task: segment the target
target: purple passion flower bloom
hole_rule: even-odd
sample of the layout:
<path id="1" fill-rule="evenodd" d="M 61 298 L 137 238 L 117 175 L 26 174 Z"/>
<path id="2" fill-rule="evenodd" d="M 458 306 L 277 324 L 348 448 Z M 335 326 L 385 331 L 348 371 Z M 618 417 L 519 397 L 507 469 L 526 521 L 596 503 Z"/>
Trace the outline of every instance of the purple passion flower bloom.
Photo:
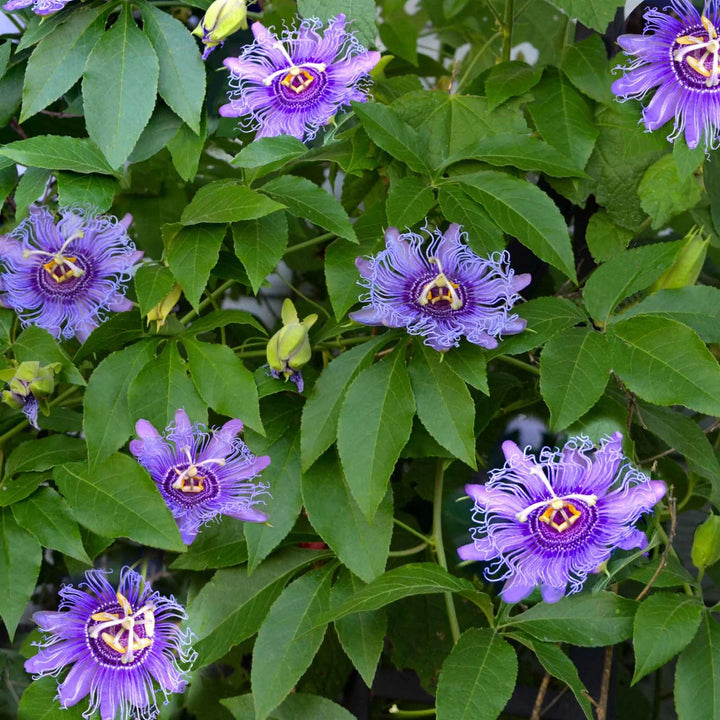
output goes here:
<path id="1" fill-rule="evenodd" d="M 63 708 L 74 706 L 89 695 L 89 707 L 82 717 L 88 717 L 98 710 L 102 720 L 128 720 L 132 717 L 149 720 L 157 715 L 156 686 L 166 695 L 185 691 L 187 671 L 180 667 L 194 662 L 194 654 L 190 649 L 191 632 L 182 633 L 177 623 L 186 619 L 186 613 L 172 596 L 168 598 L 154 592 L 137 572 L 126 566 L 121 570 L 117 592 L 108 582 L 103 571 L 89 570 L 77 588 L 66 585 L 59 590 L 61 601 L 58 611 L 40 611 L 32 616 L 44 634 L 39 653 L 25 662 L 25 669 L 36 676 L 57 676 L 68 664 L 73 666 L 58 687 L 57 699 Z"/>
<path id="2" fill-rule="evenodd" d="M 255 457 L 237 436 L 244 426 L 240 420 L 231 420 L 209 434 L 201 424 L 192 424 L 183 409 L 176 411 L 175 418 L 162 436 L 147 420 L 139 420 L 136 425 L 136 431 L 140 439 L 131 441 L 130 450 L 151 475 L 178 524 L 183 542 L 188 545 L 193 542 L 201 526 L 222 513 L 248 522 L 264 523 L 269 517 L 253 506 L 264 503 L 258 497 L 267 494 L 268 484 L 253 481 L 270 463 L 270 456 Z"/>
<path id="3" fill-rule="evenodd" d="M 33 13 L 39 16 L 46 16 L 54 13 L 62 9 L 70 0 L 11 0 L 3 5 L 4 11 L 13 11 L 20 10 L 31 7 Z"/>
<path id="4" fill-rule="evenodd" d="M 598 450 L 585 436 L 571 438 L 562 449 L 542 448 L 538 460 L 508 440 L 502 446 L 506 461 L 504 467 L 490 471 L 490 480 L 484 485 L 466 485 L 466 491 L 475 502 L 473 519 L 479 524 L 471 530 L 475 541 L 458 549 L 462 560 L 494 561 L 485 573 L 489 581 L 507 580 L 501 593 L 504 602 L 516 603 L 528 596 L 538 584 L 545 602 L 551 603 L 580 590 L 587 576 L 608 559 L 615 548 L 627 550 L 646 547 L 647 539 L 644 533 L 634 527 L 641 515 L 649 511 L 665 495 L 666 487 L 662 481 L 653 481 L 629 464 L 622 451 L 622 434 L 618 432 L 603 439 Z"/>
<path id="5" fill-rule="evenodd" d="M 105 318 L 108 311 L 117 312 L 130 310 L 133 303 L 124 297 L 125 290 L 143 253 L 137 250 L 126 233 L 132 219 L 129 214 L 119 221 L 112 216 L 96 215 L 86 208 L 61 208 L 59 221 L 44 207 L 32 206 L 28 217 L 10 233 L 0 237 L 0 261 L 4 267 L 0 274 L 0 302 L 17 313 L 23 326 L 34 325 L 45 329 L 57 338 L 77 337 L 82 343 Z"/>
<path id="6" fill-rule="evenodd" d="M 643 35 L 622 35 L 617 41 L 627 54 L 636 58 L 625 71 L 624 76 L 613 83 L 611 91 L 622 100 L 641 99 L 655 87 L 656 92 L 643 111 L 643 121 L 648 131 L 656 130 L 674 117 L 674 128 L 668 139 L 672 141 L 683 132 L 689 148 L 695 148 L 703 140 L 706 149 L 717 147 L 720 139 L 720 18 L 717 0 L 709 0 L 702 15 L 686 0 L 671 0 L 668 10 L 674 10 L 675 16 L 650 8 L 645 13 L 646 26 Z"/>
<path id="7" fill-rule="evenodd" d="M 251 26 L 256 41 L 245 48 L 239 58 L 227 58 L 224 63 L 231 73 L 230 103 L 222 106 L 219 111 L 224 117 L 245 117 L 244 129 L 257 129 L 257 138 L 288 134 L 301 140 L 314 138 L 318 129 L 329 121 L 339 110 L 353 101 L 364 102 L 370 71 L 380 59 L 380 53 L 366 50 L 355 37 L 345 29 L 345 16 L 341 14 L 330 20 L 322 38 L 317 31 L 323 26 L 319 19 L 304 19 L 297 29 L 286 30 L 278 36 L 257 22 Z"/>
<path id="8" fill-rule="evenodd" d="M 451 224 L 445 233 L 435 232 L 423 250 L 423 237 L 409 232 L 402 235 L 394 226 L 385 232 L 386 249 L 369 258 L 358 257 L 356 264 L 362 277 L 360 284 L 369 290 L 359 300 L 367 304 L 363 309 L 350 313 L 350 317 L 360 323 L 398 328 L 404 326 L 411 335 L 424 335 L 426 344 L 441 352 L 458 345 L 463 334 L 471 343 L 490 349 L 497 347 L 499 336 L 519 333 L 525 329 L 526 321 L 511 313 L 512 306 L 520 297 L 517 293 L 528 285 L 531 279 L 529 274 L 516 275 L 509 265 L 508 252 L 496 253 L 488 258 L 479 257 L 464 243 L 466 236 L 457 224 Z"/>

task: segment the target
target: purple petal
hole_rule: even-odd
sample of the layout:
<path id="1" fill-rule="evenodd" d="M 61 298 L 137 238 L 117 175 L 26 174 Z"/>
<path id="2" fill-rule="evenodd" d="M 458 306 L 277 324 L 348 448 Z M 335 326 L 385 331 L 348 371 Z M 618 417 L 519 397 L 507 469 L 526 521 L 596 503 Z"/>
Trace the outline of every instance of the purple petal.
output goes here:
<path id="1" fill-rule="evenodd" d="M 541 592 L 543 601 L 549 604 L 557 602 L 564 597 L 566 590 L 566 586 L 559 587 L 555 587 L 545 584 L 541 584 Z"/>
<path id="2" fill-rule="evenodd" d="M 261 523 L 265 523 L 269 519 L 267 514 L 255 509 L 251 507 L 247 507 L 245 508 L 240 508 L 231 512 L 226 510 L 223 514 L 224 514 L 246 522 Z"/>
<path id="3" fill-rule="evenodd" d="M 507 581 L 501 592 L 502 600 L 508 604 L 514 604 L 524 599 L 531 594 L 535 586 L 535 584 L 523 578 L 516 576 Z"/>
<path id="4" fill-rule="evenodd" d="M 662 85 L 658 89 L 648 105 L 643 112 L 643 121 L 648 130 L 655 130 L 661 127 L 675 116 L 680 95 L 680 89 L 675 80 Z"/>
<path id="5" fill-rule="evenodd" d="M 78 661 L 72 668 L 63 682 L 58 687 L 58 693 L 60 704 L 66 708 L 73 706 L 79 702 L 89 694 L 96 669 L 95 663 L 89 660 Z"/>

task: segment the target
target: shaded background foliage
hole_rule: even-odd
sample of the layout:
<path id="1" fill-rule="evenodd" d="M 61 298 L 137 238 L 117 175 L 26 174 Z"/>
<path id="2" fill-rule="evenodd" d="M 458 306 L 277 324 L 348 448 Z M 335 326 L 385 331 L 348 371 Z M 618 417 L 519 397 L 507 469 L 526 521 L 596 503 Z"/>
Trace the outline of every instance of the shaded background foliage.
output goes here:
<path id="1" fill-rule="evenodd" d="M 436 708 L 439 720 L 530 717 L 538 694 L 544 717 L 716 718 L 720 679 L 720 631 L 712 613 L 717 600 L 713 520 L 689 557 L 693 533 L 719 503 L 720 334 L 718 160 L 638 126 L 639 104 L 614 102 L 609 89 L 622 13 L 611 0 L 380 0 L 271 0 L 250 6 L 251 18 L 278 25 L 295 17 L 349 15 L 362 42 L 387 49 L 375 76 L 374 102 L 357 106 L 307 146 L 288 136 L 252 141 L 216 111 L 227 91 L 222 59 L 238 53 L 251 34 L 237 33 L 204 64 L 190 31 L 209 3 L 76 2 L 42 22 L 28 12 L 13 15 L 22 31 L 7 33 L 0 44 L 0 191 L 4 231 L 26 218 L 30 203 L 86 204 L 135 219 L 130 234 L 147 259 L 134 279 L 135 310 L 113 316 L 83 343 L 57 341 L 39 328 L 20 329 L 12 311 L 0 311 L 1 366 L 29 360 L 62 364 L 50 412 L 33 432 L 18 412 L 0 405 L 0 433 L 4 462 L 0 493 L 0 614 L 4 623 L 0 665 L 0 717 L 73 719 L 82 711 L 53 706 L 54 680 L 32 682 L 21 667 L 38 636 L 28 618 L 32 609 L 56 607 L 58 585 L 87 568 L 139 563 L 156 588 L 186 601 L 198 654 L 189 689 L 163 709 L 161 717 L 211 720 L 376 718 Z M 678 512 L 666 503 L 649 524 L 650 554 L 619 552 L 582 592 L 553 605 L 536 604 L 537 596 L 509 613 L 476 565 L 458 564 L 454 548 L 468 541 L 469 501 L 457 502 L 465 482 L 502 462 L 498 443 L 507 436 L 536 448 L 580 432 L 595 439 L 623 430 L 627 455 L 673 487 Z M 478 254 L 509 248 L 515 270 L 534 274 L 519 311 L 529 328 L 490 352 L 466 344 L 440 357 L 399 331 L 372 332 L 347 320 L 359 297 L 354 257 L 380 250 L 385 226 L 420 228 L 460 222 Z M 262 479 L 271 482 L 270 526 L 243 525 L 229 517 L 207 527 L 187 550 L 151 479 L 125 450 L 138 417 L 163 428 L 180 406 L 195 420 L 218 425 L 226 416 L 242 418 L 249 448 L 273 458 Z M 288 295 L 303 316 L 318 312 L 303 393 L 266 375 L 263 350 Z M 677 268 L 684 238 L 694 225 L 710 242 L 699 279 L 669 287 L 666 272 Z M 183 292 L 165 326 L 156 330 L 142 320 L 178 284 Z M 639 9 L 626 22 L 634 32 L 641 30 Z M 453 615 L 464 634 L 453 639 Z"/>

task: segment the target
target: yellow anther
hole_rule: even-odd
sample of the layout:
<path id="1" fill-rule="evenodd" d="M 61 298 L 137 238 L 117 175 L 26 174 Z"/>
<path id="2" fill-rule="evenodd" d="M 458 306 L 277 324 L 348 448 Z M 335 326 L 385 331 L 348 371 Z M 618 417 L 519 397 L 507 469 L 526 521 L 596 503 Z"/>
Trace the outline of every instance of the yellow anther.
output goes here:
<path id="1" fill-rule="evenodd" d="M 91 619 L 100 622 L 105 622 L 109 621 L 118 620 L 119 618 L 118 614 L 113 614 L 104 612 L 94 613 L 96 614 L 91 615 Z"/>
<path id="2" fill-rule="evenodd" d="M 711 77 L 711 72 L 705 67 L 704 63 L 699 62 L 697 59 L 691 56 L 687 56 L 686 60 L 689 66 L 698 73 L 704 77 L 708 78 Z"/>
<path id="3" fill-rule="evenodd" d="M 539 517 L 540 521 L 554 528 L 558 533 L 562 533 L 573 525 L 582 514 L 570 503 L 557 498 L 551 502 L 543 513 Z M 558 514 L 562 520 L 558 524 L 557 518 Z"/>
<path id="4" fill-rule="evenodd" d="M 708 33 L 709 39 L 715 39 L 718 37 L 717 32 L 714 26 L 707 16 L 703 15 L 701 18 L 702 23 Z"/>
<path id="5" fill-rule="evenodd" d="M 299 67 L 293 66 L 289 70 L 286 76 L 281 82 L 282 85 L 291 89 L 297 94 L 304 92 L 315 79 L 308 71 Z"/>
<path id="6" fill-rule="evenodd" d="M 676 39 L 676 43 L 683 45 L 690 45 L 702 43 L 704 39 L 695 37 L 695 36 L 688 35 L 686 36 L 682 36 Z"/>
<path id="7" fill-rule="evenodd" d="M 463 306 L 463 302 L 459 296 L 455 291 L 459 288 L 459 284 L 455 283 L 448 279 L 442 271 L 432 280 L 425 284 L 420 292 L 419 303 L 424 306 L 429 303 L 434 305 L 441 301 L 450 303 L 452 309 L 458 309 Z"/>
<path id="8" fill-rule="evenodd" d="M 74 265 L 77 259 L 76 257 L 66 257 L 58 255 L 48 262 L 43 264 L 43 267 L 58 284 L 74 277 L 79 277 L 84 273 L 81 269 Z M 56 272 L 59 268 L 60 274 Z"/>

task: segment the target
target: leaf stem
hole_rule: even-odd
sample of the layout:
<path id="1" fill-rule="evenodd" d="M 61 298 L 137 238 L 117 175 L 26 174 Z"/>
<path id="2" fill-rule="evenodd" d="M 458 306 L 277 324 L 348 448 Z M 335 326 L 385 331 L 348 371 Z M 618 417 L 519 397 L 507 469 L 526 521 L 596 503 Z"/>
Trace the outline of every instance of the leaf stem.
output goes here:
<path id="1" fill-rule="evenodd" d="M 530 364 L 513 357 L 506 355 L 500 355 L 491 359 L 497 360 L 521 369 L 529 373 L 539 376 L 540 372 L 538 368 Z"/>
<path id="2" fill-rule="evenodd" d="M 397 518 L 393 518 L 394 524 L 408 532 L 424 542 L 429 545 L 434 545 L 434 540 L 431 538 L 426 536 L 421 533 Z"/>
<path id="3" fill-rule="evenodd" d="M 514 0 L 506 0 L 504 18 L 502 28 L 503 45 L 502 46 L 502 61 L 506 62 L 510 60 L 511 51 L 512 33 L 514 14 Z"/>
<path id="4" fill-rule="evenodd" d="M 422 542 L 420 544 L 404 550 L 389 551 L 389 557 L 400 557 L 412 555 L 416 554 L 422 551 L 428 547 L 428 542 Z"/>
<path id="5" fill-rule="evenodd" d="M 433 505 L 433 529 L 432 533 L 434 540 L 438 563 L 444 570 L 448 570 L 445 554 L 442 533 L 442 509 L 444 474 L 444 459 L 437 459 Z M 444 594 L 448 618 L 454 643 L 457 643 L 461 635 L 452 593 L 448 591 Z"/>
<path id="6" fill-rule="evenodd" d="M 334 233 L 329 232 L 303 242 L 298 243 L 287 248 L 284 254 L 285 255 L 316 245 L 336 237 Z"/>
<path id="7" fill-rule="evenodd" d="M 411 718 L 432 717 L 436 715 L 436 709 L 432 708 L 424 710 L 400 710 L 397 705 L 393 705 L 387 712 L 395 718 Z"/>
<path id="8" fill-rule="evenodd" d="M 210 305 L 214 303 L 215 299 L 221 295 L 237 281 L 233 280 L 227 280 L 219 286 L 202 301 L 199 304 L 197 309 L 193 309 L 180 319 L 180 322 L 184 325 L 191 320 L 200 314 L 200 312 Z"/>

